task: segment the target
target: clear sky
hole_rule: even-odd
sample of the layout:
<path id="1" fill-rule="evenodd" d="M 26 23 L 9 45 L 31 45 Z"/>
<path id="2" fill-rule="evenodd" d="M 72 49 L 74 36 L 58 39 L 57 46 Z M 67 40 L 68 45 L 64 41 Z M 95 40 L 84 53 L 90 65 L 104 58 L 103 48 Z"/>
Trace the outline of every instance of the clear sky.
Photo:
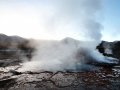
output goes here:
<path id="1" fill-rule="evenodd" d="M 104 4 L 103 2 L 104 8 L 104 20 L 103 21 L 104 29 L 102 33 L 103 33 L 103 38 L 101 39 L 110 40 L 108 41 L 120 40 L 120 0 L 104 0 Z"/>
<path id="2" fill-rule="evenodd" d="M 82 14 L 80 13 L 85 11 L 83 10 L 88 10 L 88 13 L 90 17 L 89 19 L 91 18 L 94 12 L 95 12 L 95 14 L 97 9 L 94 10 L 94 8 L 100 8 L 96 6 L 99 5 L 97 1 L 101 1 L 103 6 L 102 9 L 102 11 L 100 19 L 101 23 L 99 23 L 103 26 L 103 30 L 101 30 L 102 35 L 102 40 L 114 41 L 115 40 L 120 40 L 120 0 L 81 0 L 82 1 L 88 1 L 93 3 L 91 4 L 85 3 L 85 5 L 83 6 L 77 7 L 78 4 L 73 1 L 75 0 L 66 0 L 66 2 L 64 4 L 59 0 L 0 0 L 0 33 L 3 33 L 7 35 L 18 35 L 27 38 L 33 38 L 46 39 L 50 38 L 51 39 L 55 38 L 60 39 L 66 36 L 68 37 L 72 37 L 77 39 L 81 38 L 80 36 L 84 35 L 82 34 L 82 30 L 85 30 L 81 28 L 76 28 L 78 23 L 82 26 L 82 21 L 86 20 L 87 19 L 83 19 L 83 18 L 88 18 L 86 14 Z M 60 7 L 57 9 L 53 8 L 49 3 L 50 3 L 52 2 L 55 7 Z M 55 16 L 61 16 L 64 15 L 64 18 L 59 18 Z M 86 32 L 88 33 L 94 33 L 90 35 L 95 35 L 96 32 L 92 32 Z M 73 14 L 74 12 L 77 14 L 81 15 L 81 17 L 76 16 L 78 15 Z M 78 20 L 77 24 L 72 22 L 76 22 L 74 20 Z M 74 17 L 74 19 L 68 20 L 73 17 Z M 94 7 L 92 7 L 92 4 L 94 4 Z M 56 13 L 58 9 L 59 13 Z M 81 12 L 78 12 L 78 10 L 81 10 Z M 79 30 L 79 29 L 81 29 L 80 33 Z M 60 33 L 59 30 L 62 30 Z M 52 29 L 56 29 L 55 31 Z M 98 30 L 98 34 L 99 32 L 100 30 Z M 55 4 L 57 2 L 56 1 L 59 3 Z M 78 18 L 82 18 L 82 19 L 81 21 L 81 19 Z M 66 21 L 64 20 L 65 18 L 66 20 Z M 76 34 L 76 33 L 78 33 L 80 34 Z M 91 9 L 88 8 L 90 7 Z M 67 10 L 67 14 L 66 12 Z M 92 11 L 92 15 L 91 13 Z"/>

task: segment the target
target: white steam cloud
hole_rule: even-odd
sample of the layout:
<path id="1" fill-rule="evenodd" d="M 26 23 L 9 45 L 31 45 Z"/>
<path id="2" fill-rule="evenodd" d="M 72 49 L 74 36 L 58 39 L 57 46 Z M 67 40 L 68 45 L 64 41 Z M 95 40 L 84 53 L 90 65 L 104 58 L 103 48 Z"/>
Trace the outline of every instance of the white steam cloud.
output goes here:
<path id="1" fill-rule="evenodd" d="M 43 15 L 41 15 L 43 19 L 43 26 L 45 27 L 44 30 L 46 30 L 47 33 L 49 33 L 50 37 L 47 37 L 49 38 L 51 37 L 53 39 L 62 39 L 66 37 L 70 37 L 81 40 L 100 40 L 101 38 L 101 34 L 102 26 L 98 20 L 99 14 L 101 10 L 102 6 L 101 4 L 101 0 L 46 0 L 43 5 L 44 6 L 41 6 L 43 13 L 40 13 Z"/>
<path id="2" fill-rule="evenodd" d="M 35 47 L 36 51 L 33 55 L 33 56 L 30 62 L 28 62 L 24 63 L 22 68 L 19 69 L 19 71 L 24 71 L 28 70 L 33 71 L 49 70 L 53 71 L 64 70 L 75 70 L 81 67 L 82 64 L 88 63 L 93 61 L 104 62 L 108 62 L 108 61 L 104 59 L 104 57 L 95 50 L 96 45 L 97 45 L 101 38 L 101 34 L 102 26 L 98 20 L 99 14 L 101 10 L 102 6 L 101 4 L 101 0 L 43 0 L 45 1 L 41 0 L 39 1 L 40 5 L 40 13 L 41 11 L 39 18 L 40 18 L 41 30 L 45 30 L 43 31 L 48 34 L 48 39 L 61 39 L 65 37 L 70 37 L 81 40 L 85 40 L 89 41 L 87 43 L 69 38 L 64 39 L 60 41 L 48 40 L 42 40 L 32 41 L 31 44 Z M 89 43 L 92 41 L 94 41 L 94 43 Z"/>
<path id="3" fill-rule="evenodd" d="M 71 38 L 66 38 L 60 41 L 43 40 L 37 41 L 32 41 L 32 45 L 36 47 L 36 51 L 37 52 L 33 53 L 33 57 L 30 62 L 27 62 L 22 65 L 24 66 L 17 71 L 41 71 L 45 70 L 52 71 L 56 71 L 63 70 L 61 71 L 68 70 L 81 70 L 82 66 L 88 63 L 96 62 L 101 63 L 99 62 L 104 62 L 109 63 L 109 61 L 104 59 L 104 55 L 103 57 L 97 50 L 93 50 L 95 49 L 94 47 L 96 44 L 96 42 L 86 42 L 75 40 Z"/>

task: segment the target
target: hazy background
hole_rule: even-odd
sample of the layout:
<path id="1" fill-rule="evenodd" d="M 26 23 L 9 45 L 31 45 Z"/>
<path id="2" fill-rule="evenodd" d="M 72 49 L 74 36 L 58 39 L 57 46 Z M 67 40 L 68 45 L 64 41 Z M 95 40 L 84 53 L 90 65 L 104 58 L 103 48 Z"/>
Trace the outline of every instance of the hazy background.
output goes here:
<path id="1" fill-rule="evenodd" d="M 101 39 L 111 41 L 120 39 L 119 31 L 120 27 L 119 22 L 120 24 L 120 17 L 119 19 L 120 13 L 119 11 L 120 7 L 120 1 L 118 0 L 68 0 L 0 0 L 0 33 L 3 33 L 9 35 L 18 35 L 22 37 L 28 38 L 47 39 L 61 39 L 65 37 L 72 37 L 76 39 L 82 40 L 86 40 L 86 36 L 88 41 L 89 40 L 94 38 L 95 40 Z"/>

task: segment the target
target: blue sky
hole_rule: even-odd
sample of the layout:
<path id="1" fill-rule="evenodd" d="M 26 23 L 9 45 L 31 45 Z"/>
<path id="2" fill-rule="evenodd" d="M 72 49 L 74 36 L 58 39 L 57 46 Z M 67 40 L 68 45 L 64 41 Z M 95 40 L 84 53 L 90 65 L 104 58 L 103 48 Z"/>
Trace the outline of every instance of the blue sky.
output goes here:
<path id="1" fill-rule="evenodd" d="M 120 0 L 104 0 L 104 4 L 103 2 L 104 8 L 104 18 L 103 23 L 104 27 L 103 34 L 103 38 L 101 39 L 110 40 L 108 41 L 120 40 Z"/>
<path id="2" fill-rule="evenodd" d="M 83 28 L 76 28 L 74 24 L 76 23 L 70 23 L 69 22 L 72 20 L 64 21 L 62 23 L 62 19 L 69 19 L 72 17 L 74 11 L 74 9 L 77 9 L 77 7 L 73 6 L 76 4 L 72 4 L 75 1 L 71 0 L 66 0 L 65 4 L 63 5 L 60 1 L 62 0 L 52 0 L 54 2 L 58 1 L 57 5 L 58 4 L 60 12 L 56 14 L 62 13 L 64 13 L 60 15 L 66 15 L 66 17 L 65 18 L 61 18 L 60 23 L 57 22 L 58 18 L 57 17 L 54 19 L 55 14 L 54 9 L 53 7 L 49 5 L 50 2 L 51 4 L 50 0 L 0 0 L 0 33 L 3 33 L 9 35 L 18 35 L 27 38 L 31 38 L 29 37 L 36 38 L 44 39 L 51 38 L 49 39 L 56 38 L 61 39 L 61 38 L 66 36 L 69 37 L 74 37 L 79 39 L 79 36 L 82 36 L 82 33 L 80 34 L 76 34 L 76 33 L 81 33 L 77 30 L 81 29 L 82 32 L 82 29 Z M 116 40 L 120 40 L 120 0 L 99 0 L 102 1 L 103 6 L 101 19 L 101 23 L 103 26 L 104 27 L 102 31 L 102 40 L 112 41 Z M 88 8 L 92 6 L 87 7 L 87 9 L 83 6 L 79 7 L 78 6 L 78 11 L 81 8 L 88 10 L 94 10 L 94 7 L 99 8 L 96 3 L 94 2 L 97 0 L 90 0 L 94 3 L 93 8 L 91 9 Z M 57 29 L 57 31 L 51 32 L 52 29 Z M 79 19 L 80 18 L 76 15 L 75 20 Z M 73 11 L 68 11 L 70 7 Z M 81 16 L 81 18 L 86 18 L 86 16 Z M 64 5 L 66 8 L 66 10 L 65 11 L 63 7 Z M 47 14 L 50 17 L 52 18 L 47 18 Z M 61 32 L 56 32 L 60 30 L 63 29 Z M 76 8 L 72 8 L 71 7 L 71 5 L 74 7 Z M 68 26 L 66 23 L 68 23 L 70 24 Z M 79 20 L 81 25 L 82 24 L 80 20 Z M 62 5 L 62 6 L 59 6 L 59 4 Z M 55 26 L 57 23 L 57 27 Z M 92 34 L 90 35 L 94 35 L 96 34 Z M 47 4 L 43 4 L 46 3 L 48 3 Z M 52 22 L 49 21 L 53 20 L 52 21 Z M 80 0 L 83 1 L 85 0 Z M 71 3 L 67 3 L 68 2 L 69 2 Z M 66 13 L 67 10 L 68 12 Z M 49 32 L 48 30 L 49 28 Z M 66 32 L 65 30 L 66 28 Z M 54 38 L 53 36 L 54 34 Z"/>

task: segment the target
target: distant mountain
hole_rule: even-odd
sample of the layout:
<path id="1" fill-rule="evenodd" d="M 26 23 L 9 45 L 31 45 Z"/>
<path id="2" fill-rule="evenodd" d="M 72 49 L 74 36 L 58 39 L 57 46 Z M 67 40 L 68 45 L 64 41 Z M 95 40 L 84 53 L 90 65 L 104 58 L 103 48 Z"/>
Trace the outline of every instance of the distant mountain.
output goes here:
<path id="1" fill-rule="evenodd" d="M 22 57 L 24 57 L 31 58 L 31 54 L 33 51 L 34 50 L 33 47 L 29 46 L 29 40 L 28 39 L 17 36 L 8 36 L 4 34 L 0 34 L 0 59 L 12 58 L 19 57 L 17 58 Z"/>
<path id="2" fill-rule="evenodd" d="M 7 42 L 5 43 L 10 42 L 21 43 L 28 42 L 28 40 L 19 36 L 8 36 L 4 34 L 0 34 L 0 42 Z"/>
<path id="3" fill-rule="evenodd" d="M 11 42 L 18 42 L 19 43 L 28 42 L 28 40 L 19 36 L 10 36 L 11 40 Z"/>
<path id="4" fill-rule="evenodd" d="M 11 42 L 11 38 L 8 36 L 4 34 L 0 34 L 0 42 Z"/>

